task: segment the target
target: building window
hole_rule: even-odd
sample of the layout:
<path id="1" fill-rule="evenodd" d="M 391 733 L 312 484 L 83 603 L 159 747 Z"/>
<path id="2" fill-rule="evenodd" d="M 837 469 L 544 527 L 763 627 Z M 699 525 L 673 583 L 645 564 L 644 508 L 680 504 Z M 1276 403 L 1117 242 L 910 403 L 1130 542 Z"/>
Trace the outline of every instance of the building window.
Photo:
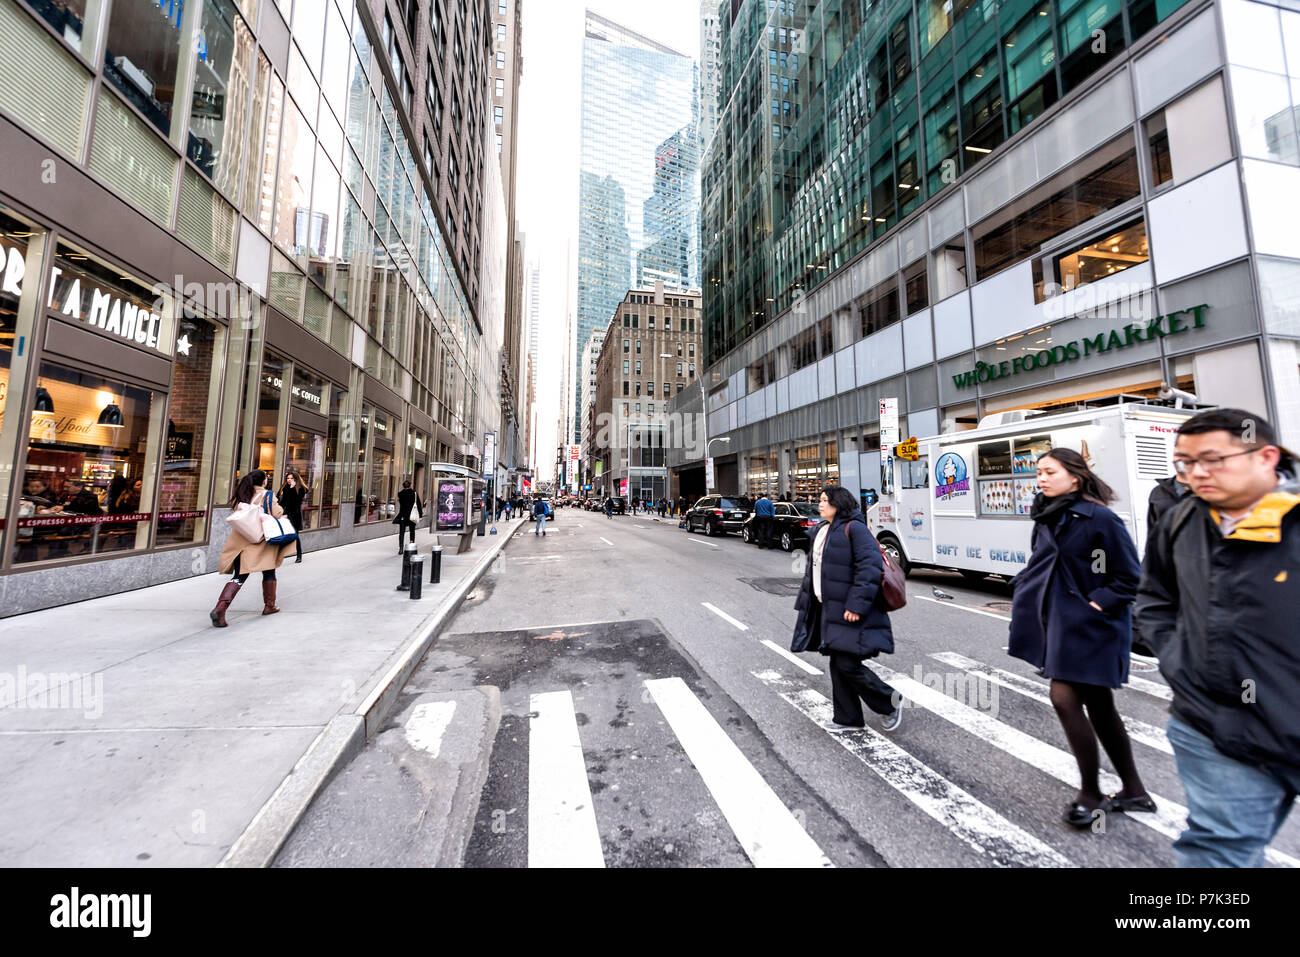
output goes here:
<path id="1" fill-rule="evenodd" d="M 833 355 L 834 349 L 834 343 L 832 326 L 832 322 L 829 318 L 822 321 L 819 325 L 819 332 L 821 343 L 821 357 L 825 358 Z"/>
<path id="2" fill-rule="evenodd" d="M 632 319 L 632 328 L 639 328 L 639 314 L 633 314 Z"/>
<path id="3" fill-rule="evenodd" d="M 625 339 L 623 342 L 623 350 L 624 354 L 629 354 L 630 350 L 630 340 Z"/>
<path id="4" fill-rule="evenodd" d="M 623 373 L 625 376 L 630 374 L 630 360 L 623 360 Z"/>
<path id="5" fill-rule="evenodd" d="M 640 415 L 641 411 L 641 404 L 636 402 L 634 412 Z M 638 392 L 639 395 L 639 389 Z"/>
<path id="6" fill-rule="evenodd" d="M 636 360 L 636 375 L 640 375 L 642 371 L 642 365 L 641 360 Z"/>
<path id="7" fill-rule="evenodd" d="M 624 320 L 623 324 L 625 328 L 629 328 L 631 323 L 630 322 L 630 314 L 624 314 Z"/>
<path id="8" fill-rule="evenodd" d="M 178 68 L 180 58 L 182 7 L 180 3 L 159 5 L 151 0 L 120 0 L 111 7 L 105 57 L 104 76 L 166 136 L 171 137 L 173 120 L 184 121 L 188 115 L 173 117 L 173 98 L 179 81 Z"/>
<path id="9" fill-rule="evenodd" d="M 642 395 L 642 383 L 638 380 L 635 385 L 635 394 L 638 398 Z M 639 411 L 639 403 L 636 411 Z"/>
<path id="10" fill-rule="evenodd" d="M 655 316 L 648 316 L 648 329 L 653 330 L 655 329 Z"/>
<path id="11" fill-rule="evenodd" d="M 962 236 L 957 236 L 933 253 L 931 258 L 933 267 L 935 297 L 936 301 L 941 301 L 965 289 L 967 285 L 965 240 Z"/>
<path id="12" fill-rule="evenodd" d="M 1067 291 L 1104 278 L 1150 260 L 1145 220 L 1139 220 L 1111 229 L 1102 237 L 1075 244 L 1067 251 L 1050 256 L 1050 272 L 1044 284 L 1043 261 L 1035 260 L 1034 267 L 1035 301 L 1040 302 L 1060 291 Z"/>
<path id="13" fill-rule="evenodd" d="M 638 339 L 636 342 L 636 354 L 641 356 L 642 352 L 642 340 Z"/>
<path id="14" fill-rule="evenodd" d="M 897 278 L 892 276 L 860 299 L 857 304 L 860 317 L 860 339 L 883 329 L 899 321 L 901 317 L 900 312 Z"/>
<path id="15" fill-rule="evenodd" d="M 696 352 L 696 347 L 694 343 L 690 343 L 689 346 L 689 357 L 694 359 Z"/>
<path id="16" fill-rule="evenodd" d="M 503 107 L 499 106 L 494 106 L 494 119 L 495 125 L 499 127 L 503 126 L 504 120 Z"/>
<path id="17" fill-rule="evenodd" d="M 651 416 L 655 415 L 655 403 L 648 403 L 647 408 L 647 414 Z"/>
<path id="18" fill-rule="evenodd" d="M 498 15 L 505 16 L 507 13 L 507 0 L 498 0 L 497 7 Z"/>
<path id="19" fill-rule="evenodd" d="M 495 96 L 499 98 L 504 97 L 505 93 L 505 82 L 503 78 L 497 77 L 499 78 L 495 78 Z"/>
<path id="20" fill-rule="evenodd" d="M 973 231 L 977 282 L 1008 268 L 1033 255 L 1054 238 L 1139 195 L 1140 185 L 1136 152 L 1131 136 L 1124 134 L 976 226 Z"/>
<path id="21" fill-rule="evenodd" d="M 496 150 L 499 156 L 503 151 L 503 138 L 502 134 L 497 133 L 496 136 Z"/>
<path id="22" fill-rule="evenodd" d="M 505 23 L 496 23 L 496 41 L 503 44 L 507 41 L 507 29 Z"/>
<path id="23" fill-rule="evenodd" d="M 811 365 L 817 361 L 817 338 L 815 330 L 809 328 L 792 339 L 790 343 L 790 358 L 792 371 L 797 371 Z"/>
<path id="24" fill-rule="evenodd" d="M 647 390 L 647 395 L 651 396 L 655 395 L 655 383 L 652 381 L 648 383 Z"/>
<path id="25" fill-rule="evenodd" d="M 683 363 L 677 363 L 676 368 L 676 373 L 678 377 L 682 377 L 684 369 Z"/>
<path id="26" fill-rule="evenodd" d="M 693 379 L 696 374 L 696 367 L 694 363 L 689 363 L 689 377 Z"/>
<path id="27" fill-rule="evenodd" d="M 671 331 L 672 316 L 664 316 L 664 331 Z"/>
<path id="28" fill-rule="evenodd" d="M 448 179 L 453 193 L 458 193 L 459 187 L 459 172 L 456 158 L 454 153 L 449 152 L 447 165 L 448 175 Z M 448 217 L 450 220 L 450 212 Z"/>
<path id="29" fill-rule="evenodd" d="M 156 443 L 161 427 L 162 395 L 153 391 L 44 361 L 36 381 L 38 410 L 33 413 L 22 499 L 14 542 L 14 563 L 23 564 L 138 550 L 148 547 L 159 450 Z"/>
<path id="30" fill-rule="evenodd" d="M 506 56 L 504 51 L 497 51 L 495 55 L 496 63 L 496 68 L 499 70 L 506 70 Z"/>
<path id="31" fill-rule="evenodd" d="M 684 383 L 677 383 L 676 390 L 677 394 L 681 394 L 684 389 Z"/>
<path id="32" fill-rule="evenodd" d="M 625 380 L 623 383 L 623 396 L 629 396 L 630 387 L 629 382 Z"/>

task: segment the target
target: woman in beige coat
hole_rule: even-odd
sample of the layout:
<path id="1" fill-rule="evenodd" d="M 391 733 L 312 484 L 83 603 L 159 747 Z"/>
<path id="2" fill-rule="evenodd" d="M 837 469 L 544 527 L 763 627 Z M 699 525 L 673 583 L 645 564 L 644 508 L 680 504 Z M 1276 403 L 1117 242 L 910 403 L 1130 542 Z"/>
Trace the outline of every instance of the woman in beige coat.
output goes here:
<path id="1" fill-rule="evenodd" d="M 216 628 L 227 628 L 225 612 L 252 572 L 262 572 L 263 578 L 262 586 L 264 605 L 263 615 L 273 615 L 281 610 L 275 605 L 277 584 L 276 570 L 295 549 L 294 545 L 275 546 L 264 542 L 252 543 L 233 527 L 220 558 L 219 571 L 233 575 L 233 579 L 224 586 L 218 603 L 209 616 Z M 268 477 L 266 471 L 256 470 L 240 479 L 231 507 L 251 503 L 260 506 L 266 497 Z M 272 494 L 271 514 L 277 518 L 283 517 L 283 510 Z"/>

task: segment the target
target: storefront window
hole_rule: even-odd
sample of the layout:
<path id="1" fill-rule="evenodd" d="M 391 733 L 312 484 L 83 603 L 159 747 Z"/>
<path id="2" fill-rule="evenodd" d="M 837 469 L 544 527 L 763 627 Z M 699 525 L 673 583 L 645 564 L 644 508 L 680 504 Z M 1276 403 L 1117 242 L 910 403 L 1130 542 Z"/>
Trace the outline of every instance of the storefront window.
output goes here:
<path id="1" fill-rule="evenodd" d="M 336 527 L 340 524 L 339 515 L 344 474 L 349 467 L 342 459 L 345 451 L 343 440 L 345 430 L 343 419 L 347 396 L 347 392 L 337 387 L 331 387 L 330 392 L 329 422 L 326 443 L 325 470 L 321 480 L 321 494 L 320 498 L 321 516 L 318 528 Z"/>
<path id="2" fill-rule="evenodd" d="M 367 491 L 369 440 L 371 432 L 370 423 L 374 413 L 373 407 L 367 404 L 362 406 L 362 410 L 358 432 L 356 490 L 354 504 L 354 524 L 361 524 L 370 520 L 370 506 Z"/>
<path id="3" fill-rule="evenodd" d="M 324 401 L 326 382 L 322 377 L 316 375 L 305 369 L 299 367 L 294 370 L 292 394 L 291 400 L 293 405 L 322 416 L 325 408 Z"/>
<path id="4" fill-rule="evenodd" d="M 309 531 L 320 527 L 320 506 L 321 482 L 325 471 L 326 457 L 326 440 L 324 436 L 299 429 L 291 429 L 288 433 L 286 456 L 286 466 L 298 474 L 307 492 L 302 509 L 304 525 L 301 530 Z M 284 483 L 282 478 L 277 484 L 277 489 Z"/>
<path id="5" fill-rule="evenodd" d="M 178 68 L 182 37 L 183 0 L 114 0 L 111 9 L 105 58 L 104 76 L 167 137 L 171 137 L 175 93 L 178 83 Z"/>
<path id="6" fill-rule="evenodd" d="M 181 323 L 181 334 L 174 369 L 163 455 L 164 459 L 156 542 L 160 546 L 204 541 L 209 529 L 210 489 L 221 374 L 220 359 L 224 352 L 225 331 L 209 321 L 186 314 Z"/>
<path id="7" fill-rule="evenodd" d="M 157 451 L 149 446 L 151 417 L 159 406 L 158 393 L 50 363 L 42 363 L 37 381 L 38 399 L 32 418 L 21 505 L 13 543 L 15 564 L 23 564 L 143 549 L 147 544 L 155 489 L 151 467 L 156 464 Z"/>
<path id="8" fill-rule="evenodd" d="M 396 461 L 393 453 L 376 445 L 372 455 L 369 480 L 369 521 L 391 520 L 396 514 Z M 390 445 L 393 437 L 393 420 L 387 413 L 375 412 L 373 419 L 374 436 L 376 443 L 388 440 L 386 445 Z"/>
<path id="9" fill-rule="evenodd" d="M 206 0 L 203 6 L 202 30 L 196 43 L 196 74 L 189 120 L 188 156 L 223 192 L 233 196 L 237 188 L 240 164 L 243 158 L 248 98 L 247 93 L 252 71 L 253 36 L 230 0 Z"/>
<path id="10" fill-rule="evenodd" d="M 277 466 L 277 452 L 284 391 L 284 381 L 288 366 L 287 361 L 269 351 L 265 356 L 260 380 L 256 440 L 255 468 L 268 472 L 275 484 Z"/>
<path id="11" fill-rule="evenodd" d="M 87 39 L 93 43 L 94 22 L 101 13 L 101 0 L 89 0 L 89 17 L 87 11 L 88 5 L 87 0 L 29 0 L 31 7 L 44 19 L 53 26 L 66 43 L 84 56 L 89 56 L 91 52 L 86 46 Z M 86 38 L 86 25 L 90 21 L 92 37 Z"/>
<path id="12" fill-rule="evenodd" d="M 821 469 L 822 461 L 820 443 L 796 447 L 794 467 L 792 477 L 792 495 L 796 501 L 805 500 L 816 501 L 821 489 Z"/>

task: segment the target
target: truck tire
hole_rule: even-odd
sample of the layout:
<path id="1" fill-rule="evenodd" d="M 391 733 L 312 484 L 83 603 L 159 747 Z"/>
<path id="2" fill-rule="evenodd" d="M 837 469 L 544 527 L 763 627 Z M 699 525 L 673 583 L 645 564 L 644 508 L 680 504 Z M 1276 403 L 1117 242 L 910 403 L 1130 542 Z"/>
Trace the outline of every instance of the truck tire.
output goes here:
<path id="1" fill-rule="evenodd" d="M 967 569 L 963 569 L 958 572 L 966 582 L 974 584 L 983 582 L 987 579 L 988 574 L 983 572 Z"/>
<path id="2" fill-rule="evenodd" d="M 879 538 L 880 545 L 890 558 L 903 572 L 905 576 L 910 575 L 911 566 L 903 553 L 901 546 L 893 536 L 886 535 Z"/>

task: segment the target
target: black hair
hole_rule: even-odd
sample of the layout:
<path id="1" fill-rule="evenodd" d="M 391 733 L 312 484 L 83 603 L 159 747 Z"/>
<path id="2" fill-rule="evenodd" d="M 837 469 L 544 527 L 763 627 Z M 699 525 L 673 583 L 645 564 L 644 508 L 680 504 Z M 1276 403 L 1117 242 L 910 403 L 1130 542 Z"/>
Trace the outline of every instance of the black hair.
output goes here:
<path id="1" fill-rule="evenodd" d="M 1039 458 L 1052 458 L 1067 472 L 1079 480 L 1079 493 L 1083 499 L 1107 507 L 1116 500 L 1117 496 L 1113 489 L 1092 471 L 1081 454 L 1071 449 L 1058 448 L 1052 450 Z"/>
<path id="2" fill-rule="evenodd" d="M 1276 433 L 1271 424 L 1262 417 L 1241 409 L 1225 408 L 1198 413 L 1183 424 L 1178 432 L 1178 436 L 1197 435 L 1218 431 L 1227 432 L 1243 444 L 1258 447 L 1277 445 Z M 1245 435 L 1252 435 L 1253 439 L 1248 442 Z"/>
<path id="3" fill-rule="evenodd" d="M 836 511 L 836 518 L 846 520 L 856 512 L 860 510 L 860 504 L 854 496 L 846 489 L 841 486 L 827 486 L 821 491 L 827 498 L 829 503 Z"/>
<path id="4" fill-rule="evenodd" d="M 404 489 L 409 489 L 412 487 L 412 483 L 408 480 L 409 481 L 404 481 L 403 486 Z"/>
<path id="5" fill-rule="evenodd" d="M 248 504 L 252 502 L 254 490 L 264 485 L 267 479 L 267 473 L 259 469 L 251 472 L 242 477 L 237 485 L 229 507 L 234 508 L 240 504 Z"/>

